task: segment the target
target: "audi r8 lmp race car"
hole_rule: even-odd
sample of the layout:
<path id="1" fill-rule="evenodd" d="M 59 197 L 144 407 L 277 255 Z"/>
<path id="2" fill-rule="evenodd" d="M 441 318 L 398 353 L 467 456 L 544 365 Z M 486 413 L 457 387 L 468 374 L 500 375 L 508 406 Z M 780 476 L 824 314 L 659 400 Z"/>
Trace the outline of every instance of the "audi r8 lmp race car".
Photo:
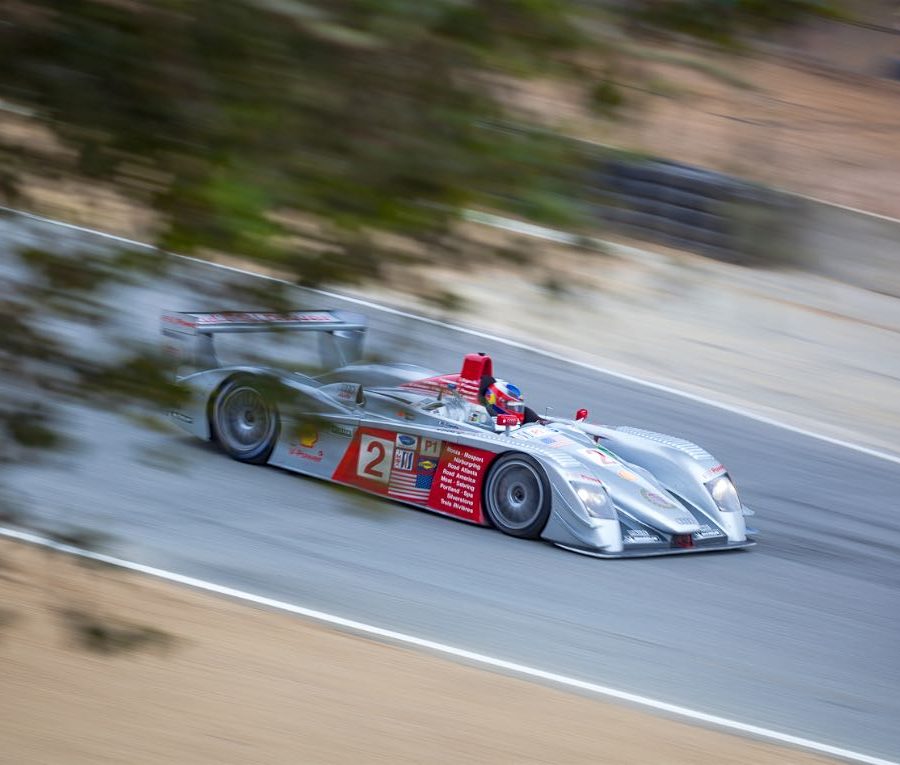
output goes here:
<path id="1" fill-rule="evenodd" d="M 179 379 L 191 391 L 190 403 L 170 415 L 191 434 L 215 442 L 231 457 L 244 462 L 265 463 L 345 485 L 479 525 L 493 526 L 514 537 L 543 539 L 568 550 L 599 557 L 627 557 L 736 549 L 754 545 L 744 521 L 751 512 L 741 504 L 727 469 L 702 448 L 683 439 L 630 427 L 588 424 L 583 409 L 573 421 L 531 414 L 526 425 L 490 415 L 480 401 L 480 385 L 493 374 L 492 358 L 478 352 L 465 356 L 460 373 L 443 374 L 407 363 L 359 363 L 366 326 L 365 317 L 336 309 L 286 312 L 163 313 L 162 332 L 180 364 Z M 329 371 L 317 376 L 266 367 L 219 365 L 213 340 L 218 334 L 272 331 L 315 331 L 321 360 Z"/>

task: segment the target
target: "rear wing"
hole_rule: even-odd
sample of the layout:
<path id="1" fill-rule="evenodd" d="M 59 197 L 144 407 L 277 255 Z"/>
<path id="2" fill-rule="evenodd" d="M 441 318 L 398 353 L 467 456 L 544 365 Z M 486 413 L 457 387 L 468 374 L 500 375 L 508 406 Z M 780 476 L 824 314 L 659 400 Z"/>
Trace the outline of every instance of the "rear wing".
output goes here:
<path id="1" fill-rule="evenodd" d="M 283 331 L 314 331 L 319 333 L 319 349 L 321 361 L 324 367 L 332 369 L 357 361 L 361 357 L 366 325 L 365 316 L 339 310 L 298 310 L 286 312 L 255 312 L 233 311 L 209 312 L 163 312 L 161 316 L 161 332 L 167 340 L 167 350 L 175 356 L 180 368 L 189 367 L 192 372 L 220 366 L 215 353 L 213 339 L 216 334 Z"/>

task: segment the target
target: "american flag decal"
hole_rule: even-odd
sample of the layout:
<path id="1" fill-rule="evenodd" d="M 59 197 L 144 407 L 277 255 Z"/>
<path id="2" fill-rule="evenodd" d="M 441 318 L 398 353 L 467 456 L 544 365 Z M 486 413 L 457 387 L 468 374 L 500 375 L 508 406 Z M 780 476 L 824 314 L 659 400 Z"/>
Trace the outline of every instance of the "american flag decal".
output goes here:
<path id="1" fill-rule="evenodd" d="M 425 474 L 418 474 L 414 472 L 405 472 L 394 470 L 391 475 L 388 490 L 390 496 L 408 501 L 425 503 L 428 499 L 433 480 L 433 473 Z"/>

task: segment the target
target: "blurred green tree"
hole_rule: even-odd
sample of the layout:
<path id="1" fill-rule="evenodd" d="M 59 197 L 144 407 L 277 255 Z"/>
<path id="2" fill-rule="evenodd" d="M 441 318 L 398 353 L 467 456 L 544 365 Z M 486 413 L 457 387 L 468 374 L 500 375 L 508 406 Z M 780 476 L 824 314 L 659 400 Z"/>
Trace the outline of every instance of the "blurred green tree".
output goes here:
<path id="1" fill-rule="evenodd" d="M 0 70 L 5 74 L 5 99 L 35 109 L 77 153 L 80 172 L 99 178 L 117 178 L 125 165 L 147 165 L 160 180 L 147 199 L 166 222 L 158 244 L 184 253 L 203 247 L 263 259 L 293 271 L 306 283 L 374 275 L 379 260 L 370 238 L 372 231 L 388 231 L 429 243 L 440 242 L 460 205 L 480 204 L 558 215 L 566 207 L 551 200 L 567 184 L 564 157 L 571 149 L 549 135 L 484 129 L 504 116 L 495 75 L 540 72 L 554 66 L 575 73 L 574 55 L 586 42 L 563 0 L 239 0 L 225 3 L 214 0 L 34 0 L 13 3 L 8 23 L 0 28 Z M 272 211 L 299 211 L 316 222 L 316 237 L 289 241 L 290 227 Z"/>

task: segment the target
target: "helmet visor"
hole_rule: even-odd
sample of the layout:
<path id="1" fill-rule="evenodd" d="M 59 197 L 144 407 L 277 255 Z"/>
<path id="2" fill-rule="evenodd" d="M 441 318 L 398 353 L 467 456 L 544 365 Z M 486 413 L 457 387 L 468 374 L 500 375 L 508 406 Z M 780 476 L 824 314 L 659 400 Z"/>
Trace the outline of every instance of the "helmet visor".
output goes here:
<path id="1" fill-rule="evenodd" d="M 503 403 L 503 407 L 507 412 L 518 415 L 523 415 L 525 407 L 524 401 L 520 400 L 509 400 Z"/>

